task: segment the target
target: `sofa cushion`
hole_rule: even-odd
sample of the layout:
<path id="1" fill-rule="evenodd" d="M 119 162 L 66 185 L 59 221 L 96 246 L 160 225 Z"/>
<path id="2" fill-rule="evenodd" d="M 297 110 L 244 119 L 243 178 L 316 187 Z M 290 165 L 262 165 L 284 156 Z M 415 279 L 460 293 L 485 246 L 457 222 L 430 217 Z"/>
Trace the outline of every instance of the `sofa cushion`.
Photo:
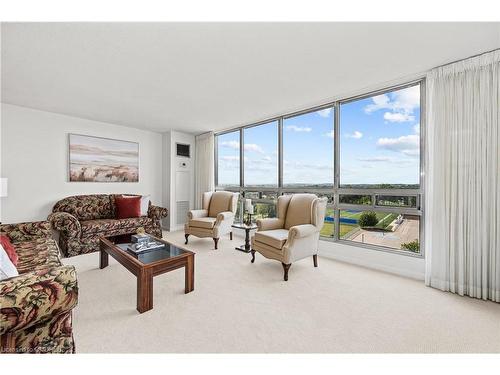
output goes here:
<path id="1" fill-rule="evenodd" d="M 141 216 L 141 196 L 131 197 L 115 196 L 115 205 L 116 219 L 136 218 Z"/>
<path id="2" fill-rule="evenodd" d="M 312 223 L 311 219 L 312 211 L 312 201 L 318 197 L 313 194 L 294 194 L 290 200 L 286 214 L 285 229 L 288 229 L 295 225 L 310 224 Z"/>
<path id="3" fill-rule="evenodd" d="M 6 235 L 0 235 L 0 244 L 4 250 L 10 260 L 14 266 L 17 266 L 18 261 L 18 257 L 17 253 L 8 236 Z"/>
<path id="4" fill-rule="evenodd" d="M 216 221 L 216 217 L 203 217 L 201 218 L 197 218 L 189 220 L 189 226 L 193 227 L 211 229 L 214 227 Z"/>
<path id="5" fill-rule="evenodd" d="M 32 241 L 24 242 L 16 244 L 16 250 L 19 256 L 19 261 L 17 267 L 19 274 L 60 266 L 62 264 L 60 258 L 59 249 L 56 243 L 53 239 L 39 239 Z"/>
<path id="6" fill-rule="evenodd" d="M 53 212 L 66 212 L 71 214 L 79 220 L 91 220 L 109 218 L 114 218 L 114 201 L 113 196 L 102 194 L 94 194 L 92 195 L 85 195 L 71 196 L 58 201 L 53 208 Z"/>
<path id="7" fill-rule="evenodd" d="M 220 212 L 231 211 L 231 201 L 233 197 L 233 193 L 225 191 L 217 191 L 212 194 L 209 207 L 209 217 L 216 217 Z"/>
<path id="8" fill-rule="evenodd" d="M 82 237 L 85 237 L 87 235 L 100 233 L 105 234 L 114 230 L 128 228 L 133 230 L 139 227 L 153 226 L 153 221 L 151 218 L 142 216 L 144 217 L 121 219 L 109 219 L 89 220 L 80 222 L 82 231 Z"/>
<path id="9" fill-rule="evenodd" d="M 281 249 L 284 245 L 288 238 L 288 230 L 282 229 L 271 230 L 258 232 L 255 233 L 255 241 L 260 242 L 278 249 Z"/>
<path id="10" fill-rule="evenodd" d="M 13 277 L 18 276 L 19 274 L 15 266 L 12 262 L 7 253 L 4 249 L 2 245 L 0 243 L 0 281 Z"/>

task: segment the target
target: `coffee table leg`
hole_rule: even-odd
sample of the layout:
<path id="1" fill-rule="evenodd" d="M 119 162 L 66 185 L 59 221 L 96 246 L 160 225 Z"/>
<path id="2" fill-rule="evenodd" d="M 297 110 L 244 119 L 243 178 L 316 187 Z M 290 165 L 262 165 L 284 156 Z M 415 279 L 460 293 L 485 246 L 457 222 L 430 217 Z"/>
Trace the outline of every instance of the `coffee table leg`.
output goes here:
<path id="1" fill-rule="evenodd" d="M 194 255 L 189 255 L 191 256 L 187 257 L 185 268 L 185 292 L 186 294 L 194 290 Z"/>
<path id="2" fill-rule="evenodd" d="M 153 275 L 151 270 L 142 270 L 137 277 L 137 309 L 139 313 L 143 313 L 153 308 Z"/>
<path id="3" fill-rule="evenodd" d="M 108 266 L 109 261 L 109 257 L 107 252 L 103 249 L 102 245 L 101 244 L 100 253 L 100 269 L 102 269 Z"/>

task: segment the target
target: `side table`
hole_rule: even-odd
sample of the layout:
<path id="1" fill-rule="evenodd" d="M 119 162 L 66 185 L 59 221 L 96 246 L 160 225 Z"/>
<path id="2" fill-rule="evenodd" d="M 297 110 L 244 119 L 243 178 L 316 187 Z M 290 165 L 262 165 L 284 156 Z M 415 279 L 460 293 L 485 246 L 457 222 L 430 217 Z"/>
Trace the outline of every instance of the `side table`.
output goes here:
<path id="1" fill-rule="evenodd" d="M 250 231 L 253 230 L 257 229 L 257 225 L 254 224 L 248 225 L 242 223 L 240 224 L 233 224 L 232 227 L 238 229 L 244 229 L 245 231 L 245 244 L 237 247 L 234 249 L 244 252 L 248 253 L 251 251 L 250 240 Z"/>

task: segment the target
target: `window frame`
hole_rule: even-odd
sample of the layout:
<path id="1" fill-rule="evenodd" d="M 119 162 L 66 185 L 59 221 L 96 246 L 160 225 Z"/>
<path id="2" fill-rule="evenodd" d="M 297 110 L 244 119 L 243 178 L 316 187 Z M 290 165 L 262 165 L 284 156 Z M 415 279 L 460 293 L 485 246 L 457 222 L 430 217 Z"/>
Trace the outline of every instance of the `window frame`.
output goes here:
<path id="1" fill-rule="evenodd" d="M 417 258 L 425 258 L 425 239 L 424 235 L 425 217 L 424 199 L 425 191 L 425 154 L 426 132 L 426 85 L 425 76 L 412 81 L 337 100 L 306 109 L 285 114 L 250 124 L 229 129 L 215 133 L 215 182 L 216 190 L 239 192 L 242 198 L 246 192 L 275 192 L 278 197 L 286 193 L 302 193 L 333 194 L 333 203 L 328 203 L 327 207 L 333 209 L 335 213 L 335 228 L 333 237 L 320 237 L 320 240 L 385 252 Z M 419 159 L 420 183 L 417 189 L 340 188 L 340 105 L 407 88 L 420 85 L 420 148 Z M 316 188 L 304 186 L 293 188 L 283 186 L 283 128 L 285 119 L 321 110 L 328 108 L 332 108 L 334 112 L 333 121 L 334 141 L 333 160 L 334 175 L 333 188 Z M 419 216 L 419 235 L 420 253 L 415 253 L 398 249 L 340 239 L 340 211 L 345 209 L 381 212 L 389 212 Z M 244 130 L 253 127 L 269 123 L 277 121 L 278 133 L 278 186 L 274 188 L 258 188 L 244 185 Z M 240 187 L 226 187 L 218 185 L 218 136 L 239 130 L 240 134 Z M 376 195 L 385 195 L 416 196 L 416 207 L 382 206 L 376 205 Z M 369 195 L 373 198 L 370 205 L 343 204 L 338 201 L 341 194 L 362 195 Z"/>

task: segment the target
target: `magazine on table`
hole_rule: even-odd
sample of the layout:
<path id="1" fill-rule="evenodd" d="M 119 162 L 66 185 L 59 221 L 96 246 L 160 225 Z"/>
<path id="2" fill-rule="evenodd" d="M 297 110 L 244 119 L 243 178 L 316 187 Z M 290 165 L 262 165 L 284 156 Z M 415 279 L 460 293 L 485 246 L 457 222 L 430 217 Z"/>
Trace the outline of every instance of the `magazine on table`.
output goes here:
<path id="1" fill-rule="evenodd" d="M 152 240 L 148 242 L 135 243 L 127 245 L 127 249 L 135 254 L 143 253 L 144 252 L 158 249 L 162 248 L 166 245 L 162 243 L 154 240 Z"/>

